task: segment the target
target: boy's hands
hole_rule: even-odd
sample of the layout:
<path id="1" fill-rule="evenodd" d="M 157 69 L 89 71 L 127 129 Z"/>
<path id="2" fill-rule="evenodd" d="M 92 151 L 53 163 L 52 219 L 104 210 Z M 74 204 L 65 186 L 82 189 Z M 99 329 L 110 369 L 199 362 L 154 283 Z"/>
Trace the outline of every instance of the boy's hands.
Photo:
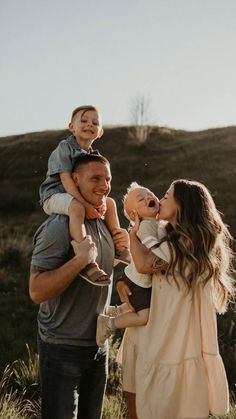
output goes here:
<path id="1" fill-rule="evenodd" d="M 85 210 L 85 218 L 88 219 L 93 219 L 100 218 L 101 216 L 98 211 L 94 208 L 95 207 L 87 202 L 85 203 L 83 203 Z"/>
<path id="2" fill-rule="evenodd" d="M 115 245 L 117 250 L 120 251 L 124 250 L 124 248 L 128 248 L 129 250 L 130 244 L 128 231 L 122 228 L 118 228 L 113 230 L 112 235 L 113 241 Z"/>
<path id="3" fill-rule="evenodd" d="M 97 213 L 98 211 L 99 217 L 100 217 L 104 216 L 107 210 L 106 202 L 104 201 L 102 205 L 98 208 L 97 209 Z"/>

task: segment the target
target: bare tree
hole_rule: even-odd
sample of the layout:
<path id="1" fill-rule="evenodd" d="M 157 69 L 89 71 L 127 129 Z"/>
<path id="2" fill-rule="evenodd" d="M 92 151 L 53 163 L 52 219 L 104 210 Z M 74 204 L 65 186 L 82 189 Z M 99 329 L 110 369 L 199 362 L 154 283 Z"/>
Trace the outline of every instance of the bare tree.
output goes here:
<path id="1" fill-rule="evenodd" d="M 149 121 L 150 113 L 150 98 L 145 95 L 138 95 L 133 100 L 131 104 L 131 125 L 129 129 L 129 133 L 130 137 L 136 139 L 139 143 L 143 143 L 147 140 L 150 135 L 152 128 Z"/>

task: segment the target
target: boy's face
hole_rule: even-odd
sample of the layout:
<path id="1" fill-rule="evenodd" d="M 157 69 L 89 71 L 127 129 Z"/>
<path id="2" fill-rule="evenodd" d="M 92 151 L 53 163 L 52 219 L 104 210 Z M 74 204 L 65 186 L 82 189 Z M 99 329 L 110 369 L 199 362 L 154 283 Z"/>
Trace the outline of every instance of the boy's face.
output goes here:
<path id="1" fill-rule="evenodd" d="M 135 188 L 129 192 L 125 202 L 124 207 L 131 220 L 135 219 L 134 218 L 134 209 L 138 215 L 141 220 L 147 218 L 154 218 L 157 216 L 159 209 L 159 201 L 157 197 L 149 190 L 145 188 Z"/>
<path id="2" fill-rule="evenodd" d="M 77 113 L 69 124 L 69 130 L 73 133 L 76 138 L 77 142 L 82 142 L 86 143 L 94 140 L 101 137 L 103 133 L 103 129 L 102 129 L 100 117 L 97 111 L 93 110 L 88 110 L 86 111 L 82 110 Z"/>

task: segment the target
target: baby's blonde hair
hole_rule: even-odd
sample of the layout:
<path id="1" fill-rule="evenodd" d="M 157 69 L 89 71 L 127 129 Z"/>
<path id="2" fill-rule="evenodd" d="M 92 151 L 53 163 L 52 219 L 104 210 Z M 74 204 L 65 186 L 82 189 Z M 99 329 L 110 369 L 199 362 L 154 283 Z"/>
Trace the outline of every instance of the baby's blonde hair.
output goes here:
<path id="1" fill-rule="evenodd" d="M 131 219 L 127 210 L 126 202 L 129 194 L 132 191 L 136 189 L 148 189 L 143 186 L 142 186 L 136 182 L 132 182 L 128 188 L 126 194 L 124 195 L 122 200 L 124 209 L 124 214 L 126 218 L 130 221 L 130 222 L 132 226 L 133 222 Z"/>

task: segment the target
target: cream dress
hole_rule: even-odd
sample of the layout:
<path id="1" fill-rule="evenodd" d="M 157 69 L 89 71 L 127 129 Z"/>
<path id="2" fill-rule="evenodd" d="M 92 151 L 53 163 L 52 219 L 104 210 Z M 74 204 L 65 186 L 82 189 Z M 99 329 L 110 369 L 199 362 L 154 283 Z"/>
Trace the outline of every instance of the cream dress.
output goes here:
<path id="1" fill-rule="evenodd" d="M 169 283 L 164 275 L 159 273 L 153 276 L 152 287 L 152 296 L 149 320 L 147 326 L 127 328 L 118 355 L 118 361 L 122 363 L 123 371 L 123 390 L 129 392 L 136 393 L 136 404 L 138 419 L 207 419 L 209 412 L 216 415 L 222 415 L 227 412 L 229 403 L 228 386 L 224 366 L 218 350 L 216 315 L 213 302 L 212 282 L 210 280 L 204 288 L 201 284 L 193 294 L 187 294 L 179 279 L 180 290 L 171 278 Z"/>

